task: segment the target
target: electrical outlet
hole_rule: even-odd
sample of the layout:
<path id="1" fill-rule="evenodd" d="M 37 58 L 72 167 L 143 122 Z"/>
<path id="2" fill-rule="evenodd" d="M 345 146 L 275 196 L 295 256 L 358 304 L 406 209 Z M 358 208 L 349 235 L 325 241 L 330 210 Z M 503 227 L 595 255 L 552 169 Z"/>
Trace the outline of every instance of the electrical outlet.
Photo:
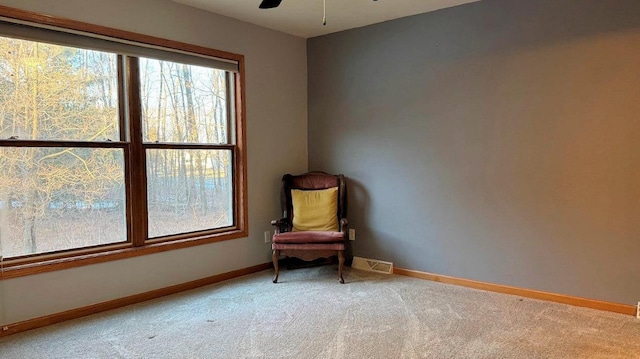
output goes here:
<path id="1" fill-rule="evenodd" d="M 265 231 L 264 234 L 264 243 L 270 243 L 271 241 L 271 232 L 269 231 Z"/>
<path id="2" fill-rule="evenodd" d="M 637 319 L 640 319 L 640 302 L 639 300 L 636 310 L 636 315 Z"/>
<path id="3" fill-rule="evenodd" d="M 354 241 L 356 240 L 356 230 L 352 228 L 350 229 L 349 230 L 349 240 Z"/>

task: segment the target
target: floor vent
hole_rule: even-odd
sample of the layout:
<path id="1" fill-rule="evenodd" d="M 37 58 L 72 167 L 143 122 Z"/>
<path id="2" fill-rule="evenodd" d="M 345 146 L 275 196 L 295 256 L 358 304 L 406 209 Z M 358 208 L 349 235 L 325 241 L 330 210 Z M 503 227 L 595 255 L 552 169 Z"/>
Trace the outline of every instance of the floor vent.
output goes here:
<path id="1" fill-rule="evenodd" d="M 360 269 L 362 270 L 380 273 L 389 274 L 393 273 L 393 263 L 378 260 L 370 259 L 359 257 L 353 257 L 352 268 Z"/>

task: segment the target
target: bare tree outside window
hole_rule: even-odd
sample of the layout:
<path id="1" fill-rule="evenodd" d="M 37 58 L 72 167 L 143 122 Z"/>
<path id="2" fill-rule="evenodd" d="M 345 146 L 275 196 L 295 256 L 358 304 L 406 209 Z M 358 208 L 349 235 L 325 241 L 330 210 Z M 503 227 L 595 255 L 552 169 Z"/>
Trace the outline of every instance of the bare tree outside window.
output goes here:
<path id="1" fill-rule="evenodd" d="M 227 100 L 226 75 L 224 71 L 166 61 L 140 58 L 140 67 L 143 138 L 144 143 L 162 143 L 164 148 L 154 148 L 146 150 L 147 168 L 147 190 L 149 229 L 149 238 L 229 226 L 233 224 L 232 209 L 232 150 L 217 149 L 215 145 L 228 144 Z M 186 148 L 181 145 L 190 145 L 200 149 Z"/>
<path id="2" fill-rule="evenodd" d="M 0 37 L 0 242 L 5 257 L 12 258 L 120 243 L 141 246 L 147 240 L 170 236 L 210 232 L 235 226 L 235 158 L 237 149 L 231 127 L 233 121 L 229 107 L 233 84 L 230 73 L 224 70 L 169 61 L 134 57 L 33 41 Z M 139 97 L 140 109 L 119 98 L 128 86 L 140 86 L 129 93 Z M 133 188 L 146 190 L 146 203 L 142 206 L 130 204 Z M 142 151 L 132 144 L 129 133 L 137 125 L 142 131 Z M 137 231 L 136 240 L 132 240 L 131 228 L 145 227 L 136 223 L 135 216 L 146 216 L 147 232 Z M 126 66 L 133 66 L 132 73 L 139 77 L 139 83 L 124 76 Z M 127 178 L 146 178 L 146 183 L 133 185 Z M 132 166 L 133 158 L 142 158 L 146 159 L 143 166 Z M 138 111 L 140 116 L 129 116 L 129 111 Z"/>
<path id="3" fill-rule="evenodd" d="M 58 147 L 0 147 L 0 238 L 6 257 L 25 255 L 125 241 L 126 237 L 123 154 L 122 149 Z M 0 138 L 17 140 L 104 141 L 119 138 L 118 103 L 116 55 L 108 53 L 0 37 Z"/>

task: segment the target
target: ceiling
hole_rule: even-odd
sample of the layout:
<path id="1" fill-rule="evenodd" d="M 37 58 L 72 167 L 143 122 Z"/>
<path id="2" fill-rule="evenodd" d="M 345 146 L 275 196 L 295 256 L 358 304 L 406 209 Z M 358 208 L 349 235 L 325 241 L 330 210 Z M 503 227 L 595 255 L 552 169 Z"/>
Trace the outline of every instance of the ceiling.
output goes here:
<path id="1" fill-rule="evenodd" d="M 279 7 L 271 9 L 258 9 L 261 0 L 171 0 L 208 11 L 297 36 L 307 38 L 368 25 L 472 2 L 480 0 L 330 0 L 326 0 L 327 25 L 323 27 L 323 0 L 283 0 Z"/>

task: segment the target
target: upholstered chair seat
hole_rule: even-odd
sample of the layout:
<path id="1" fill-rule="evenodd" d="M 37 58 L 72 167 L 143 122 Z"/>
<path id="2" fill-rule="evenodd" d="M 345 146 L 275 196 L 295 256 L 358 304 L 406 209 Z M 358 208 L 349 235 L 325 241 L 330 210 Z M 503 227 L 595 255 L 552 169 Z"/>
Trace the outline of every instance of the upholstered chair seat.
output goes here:
<path id="1" fill-rule="evenodd" d="M 305 231 L 303 232 L 287 232 L 275 234 L 273 238 L 274 247 L 278 247 L 278 244 L 332 244 L 339 243 L 344 244 L 344 233 L 340 232 L 316 231 Z"/>

